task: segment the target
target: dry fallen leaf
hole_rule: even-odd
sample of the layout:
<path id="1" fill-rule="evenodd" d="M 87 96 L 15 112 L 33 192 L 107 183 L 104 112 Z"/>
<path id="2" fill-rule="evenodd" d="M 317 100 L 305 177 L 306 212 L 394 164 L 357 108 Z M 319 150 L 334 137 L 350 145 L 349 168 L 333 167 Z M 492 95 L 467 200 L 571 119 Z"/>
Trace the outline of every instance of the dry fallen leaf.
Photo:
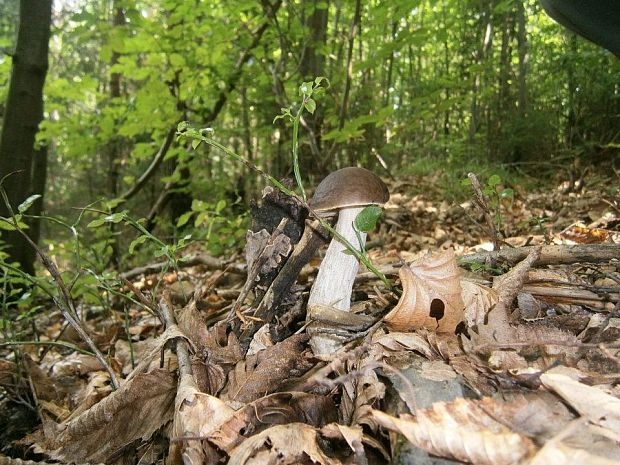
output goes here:
<path id="1" fill-rule="evenodd" d="M 374 418 L 381 426 L 404 435 L 408 441 L 432 454 L 478 465 L 510 465 L 519 463 L 535 451 L 534 443 L 527 437 L 512 431 L 486 413 L 477 401 L 460 398 L 450 402 L 436 402 L 431 408 L 417 410 L 415 416 L 405 414 L 397 418 L 376 410 L 372 412 Z"/>
<path id="2" fill-rule="evenodd" d="M 176 381 L 173 373 L 166 370 L 157 369 L 145 374 L 139 374 L 123 384 L 120 388 L 76 418 L 57 427 L 55 437 L 49 437 L 50 456 L 59 460 L 78 463 L 93 462 L 107 462 L 110 457 L 120 449 L 138 439 L 147 439 L 159 428 L 171 419 L 173 402 L 176 389 Z"/>
<path id="3" fill-rule="evenodd" d="M 320 427 L 337 420 L 337 411 L 332 399 L 328 396 L 316 395 L 299 392 L 280 392 L 263 397 L 246 405 L 237 411 L 218 428 L 208 435 L 208 442 L 218 449 L 229 453 L 249 436 L 256 434 L 274 425 L 301 422 L 311 426 Z"/>
<path id="4" fill-rule="evenodd" d="M 620 465 L 620 461 L 612 458 L 607 458 L 600 455 L 590 453 L 589 451 L 572 447 L 561 442 L 549 441 L 528 463 L 528 465 L 547 465 L 551 464 L 574 465 Z"/>
<path id="5" fill-rule="evenodd" d="M 372 337 L 372 343 L 377 344 L 392 352 L 412 351 L 420 353 L 430 359 L 434 357 L 435 355 L 428 341 L 420 335 L 416 333 L 395 332 L 385 333 L 378 332 Z"/>
<path id="6" fill-rule="evenodd" d="M 441 333 L 454 333 L 458 324 L 463 320 L 464 303 L 461 294 L 460 273 L 452 250 L 428 255 L 408 265 L 404 265 L 399 272 L 403 287 L 403 295 L 394 309 L 383 318 L 389 328 L 398 331 L 411 331 L 417 329 L 424 328 Z"/>
<path id="7" fill-rule="evenodd" d="M 484 324 L 486 316 L 490 310 L 498 302 L 498 295 L 496 291 L 488 287 L 466 279 L 461 280 L 462 296 L 464 303 L 464 316 L 468 327 L 476 326 Z"/>
<path id="8" fill-rule="evenodd" d="M 284 425 L 277 425 L 247 439 L 234 449 L 230 456 L 229 465 L 269 464 L 288 465 L 306 464 L 341 465 L 341 461 L 326 454 L 320 447 L 317 432 L 314 427 L 301 423 L 291 423 Z"/>
<path id="9" fill-rule="evenodd" d="M 613 430 L 616 434 L 620 434 L 620 399 L 612 396 L 606 393 L 601 389 L 584 384 L 557 370 L 552 369 L 540 376 L 542 383 L 548 388 L 554 391 L 559 395 L 572 407 L 581 415 L 585 417 L 590 421 L 603 427 Z"/>
<path id="10" fill-rule="evenodd" d="M 172 439 L 177 441 L 172 441 L 170 447 L 170 463 L 190 465 L 199 465 L 206 462 L 208 451 L 203 448 L 201 440 L 180 440 L 184 438 L 206 438 L 208 434 L 225 422 L 233 415 L 234 411 L 222 401 L 213 396 L 200 392 L 191 376 L 185 375 L 181 380 L 176 397 Z"/>
<path id="11" fill-rule="evenodd" d="M 249 402 L 269 393 L 276 391 L 281 385 L 292 377 L 298 377 L 313 366 L 309 359 L 310 355 L 305 346 L 308 336 L 304 334 L 294 335 L 283 341 L 237 363 L 234 369 L 230 372 L 228 388 L 226 395 L 226 399 L 242 402 Z"/>

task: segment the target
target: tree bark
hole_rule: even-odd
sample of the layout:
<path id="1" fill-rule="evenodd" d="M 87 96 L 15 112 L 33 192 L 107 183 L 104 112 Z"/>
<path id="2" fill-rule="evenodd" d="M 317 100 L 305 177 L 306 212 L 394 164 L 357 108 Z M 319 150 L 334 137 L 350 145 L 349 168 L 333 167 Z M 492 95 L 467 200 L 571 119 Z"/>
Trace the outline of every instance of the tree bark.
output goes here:
<path id="1" fill-rule="evenodd" d="M 489 7 L 487 5 L 480 16 L 479 27 L 484 27 L 485 32 L 480 47 L 477 51 L 474 61 L 475 65 L 480 65 L 487 57 L 491 48 L 493 39 L 493 28 L 492 15 Z M 479 106 L 478 99 L 482 81 L 483 70 L 478 70 L 473 78 L 472 89 L 472 97 L 470 110 L 469 139 L 470 144 L 474 144 L 476 135 L 479 128 Z"/>
<path id="2" fill-rule="evenodd" d="M 338 129 L 341 130 L 344 126 L 348 111 L 348 103 L 353 74 L 353 57 L 355 37 L 358 35 L 361 24 L 361 4 L 360 0 L 356 0 L 354 17 L 351 26 L 348 41 L 347 63 L 345 85 L 338 121 Z M 350 164 L 354 160 L 349 160 Z"/>
<path id="3" fill-rule="evenodd" d="M 323 50 L 326 42 L 328 18 L 328 5 L 321 6 L 322 0 L 311 0 L 303 3 L 310 3 L 311 12 L 307 19 L 306 24 L 310 33 L 303 51 L 300 66 L 300 72 L 304 81 L 310 81 L 319 76 L 325 76 L 325 58 Z M 321 175 L 320 169 L 325 160 L 315 159 L 314 151 L 319 156 L 321 151 L 321 130 L 324 118 L 322 109 L 319 105 L 314 114 L 304 114 L 305 129 L 311 133 L 310 137 L 314 137 L 315 151 L 305 146 L 301 147 L 301 154 L 300 163 L 303 173 Z"/>
<path id="4" fill-rule="evenodd" d="M 46 157 L 46 150 L 37 151 L 35 147 L 35 138 L 39 125 L 43 118 L 43 88 L 48 66 L 48 54 L 51 20 L 52 0 L 21 0 L 16 50 L 13 59 L 12 69 L 0 143 L 0 178 L 4 178 L 3 186 L 6 191 L 10 205 L 13 210 L 29 196 L 36 193 L 42 194 L 45 181 L 40 179 L 46 165 L 40 159 L 35 163 L 35 157 Z M 34 254 L 27 242 L 19 233 L 10 231 L 2 231 L 2 239 L 7 245 L 8 261 L 17 261 L 25 272 L 34 274 Z M 38 229 L 37 220 L 32 220 L 30 233 L 34 240 Z M 6 217 L 10 215 L 8 207 L 1 201 L 0 208 L 0 215 Z M 35 177 L 37 186 L 40 191 L 35 191 Z"/>
<path id="5" fill-rule="evenodd" d="M 522 132 L 526 129 L 527 106 L 527 84 L 526 79 L 527 73 L 528 47 L 526 27 L 526 23 L 525 8 L 522 0 L 516 1 L 517 19 L 517 38 L 518 60 L 518 110 L 519 126 Z M 523 148 L 520 143 L 514 148 L 513 161 L 517 162 L 522 160 L 523 156 Z"/>

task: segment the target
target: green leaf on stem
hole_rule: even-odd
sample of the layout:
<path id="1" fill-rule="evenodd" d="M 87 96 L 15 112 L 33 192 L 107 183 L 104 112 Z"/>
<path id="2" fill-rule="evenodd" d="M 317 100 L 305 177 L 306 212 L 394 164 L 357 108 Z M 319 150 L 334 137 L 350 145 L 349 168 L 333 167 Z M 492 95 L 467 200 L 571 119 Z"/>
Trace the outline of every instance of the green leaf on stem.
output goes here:
<path id="1" fill-rule="evenodd" d="M 357 216 L 354 223 L 356 229 L 361 232 L 368 232 L 372 230 L 376 227 L 377 222 L 382 213 L 382 209 L 380 207 L 372 205 L 374 206 L 369 206 L 363 209 Z"/>

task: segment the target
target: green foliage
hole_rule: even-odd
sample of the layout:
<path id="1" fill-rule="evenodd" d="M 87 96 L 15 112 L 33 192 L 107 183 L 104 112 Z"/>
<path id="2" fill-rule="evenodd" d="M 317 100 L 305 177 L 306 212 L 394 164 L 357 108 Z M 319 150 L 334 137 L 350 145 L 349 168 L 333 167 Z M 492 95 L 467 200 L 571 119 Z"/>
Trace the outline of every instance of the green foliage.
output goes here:
<path id="1" fill-rule="evenodd" d="M 348 43 L 355 12 L 355 2 L 285 2 L 272 14 L 264 10 L 265 3 L 245 0 L 198 2 L 191 0 L 158 0 L 114 3 L 81 1 L 57 5 L 45 93 L 45 116 L 37 141 L 47 144 L 49 156 L 48 184 L 45 199 L 46 216 L 58 220 L 44 230 L 49 245 L 68 262 L 79 256 L 84 265 L 100 274 L 110 263 L 115 249 L 122 252 L 123 264 L 148 260 L 155 255 L 168 256 L 167 242 L 180 244 L 188 234 L 212 253 L 225 253 L 239 245 L 247 217 L 242 207 L 268 182 L 286 190 L 279 179 L 294 176 L 300 197 L 305 198 L 305 184 L 334 168 L 350 165 L 378 166 L 383 161 L 393 174 L 433 175 L 446 198 L 462 199 L 468 195 L 459 181 L 468 171 L 513 181 L 515 168 L 553 171 L 554 167 L 577 155 L 595 160 L 616 157 L 619 145 L 617 84 L 620 80 L 620 62 L 607 52 L 569 34 L 542 13 L 536 1 L 523 0 L 527 53 L 525 66 L 519 67 L 518 1 L 374 1 L 362 3 L 361 31 L 353 37 L 351 59 L 348 63 Z M 163 161 L 139 193 L 119 206 L 108 203 L 103 213 L 85 213 L 94 226 L 73 234 L 75 209 L 107 199 L 117 199 L 133 187 L 150 166 L 169 132 L 180 121 L 191 122 L 178 128 L 183 135 L 167 151 Z M 4 1 L 6 15 L 0 16 L 0 49 L 11 51 L 14 45 L 17 3 Z M 0 52 L 0 118 L 11 67 L 11 56 Z M 171 219 L 163 212 L 150 216 L 165 189 L 181 200 L 174 205 Z M 128 218 L 148 218 L 156 227 L 156 237 L 167 238 L 160 244 L 131 225 Z M 310 20 L 316 9 L 327 12 L 324 30 Z M 273 127 L 275 114 L 293 127 L 293 131 Z M 115 24 L 112 17 L 117 5 L 123 8 L 125 21 Z M 501 212 L 501 193 L 487 193 Z M 247 163 L 263 167 L 265 176 L 255 172 Z M 0 222 L 0 228 L 15 228 L 11 220 Z M 208 128 L 217 126 L 217 142 Z M 29 213 L 17 209 L 18 219 Z"/>
<path id="2" fill-rule="evenodd" d="M 303 200 L 306 201 L 306 195 L 301 178 L 299 158 L 299 144 L 298 140 L 299 134 L 299 125 L 302 115 L 304 109 L 313 115 L 316 109 L 316 102 L 313 96 L 320 96 L 330 84 L 326 77 L 317 77 L 314 81 L 304 82 L 299 88 L 299 94 L 302 99 L 294 116 L 291 112 L 291 108 L 281 108 L 281 114 L 276 116 L 273 121 L 274 123 L 278 120 L 288 118 L 292 123 L 293 127 L 292 131 L 293 135 L 292 140 L 292 161 L 294 173 L 297 185 L 300 190 Z M 324 82 L 325 86 L 321 86 Z"/>
<path id="3" fill-rule="evenodd" d="M 247 227 L 247 223 L 245 215 L 236 216 L 226 215 L 227 203 L 225 199 L 221 199 L 214 204 L 200 200 L 194 199 L 191 206 L 191 210 L 180 216 L 177 221 L 177 227 L 181 228 L 189 224 L 189 221 L 193 218 L 194 235 L 196 239 L 204 242 L 208 251 L 214 255 L 219 255 L 237 247 L 242 243 Z"/>
<path id="4" fill-rule="evenodd" d="M 502 222 L 502 210 L 504 208 L 504 202 L 507 202 L 510 206 L 514 200 L 514 190 L 511 188 L 503 186 L 501 176 L 494 174 L 489 176 L 482 188 L 482 192 L 486 199 L 490 210 L 494 213 L 495 226 L 499 232 L 500 231 Z M 471 180 L 467 178 L 460 183 L 464 186 L 471 186 Z"/>
<path id="5" fill-rule="evenodd" d="M 373 205 L 365 207 L 358 215 L 355 220 L 354 224 L 356 229 L 361 232 L 369 232 L 373 230 L 376 226 L 379 219 L 382 213 L 382 208 Z"/>

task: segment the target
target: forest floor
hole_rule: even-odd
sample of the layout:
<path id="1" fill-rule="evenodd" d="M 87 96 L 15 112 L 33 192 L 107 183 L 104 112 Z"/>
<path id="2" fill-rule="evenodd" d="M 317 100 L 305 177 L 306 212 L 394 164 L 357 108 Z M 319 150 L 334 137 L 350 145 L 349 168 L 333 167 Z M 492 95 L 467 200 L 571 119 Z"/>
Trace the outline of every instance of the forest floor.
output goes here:
<path id="1" fill-rule="evenodd" d="M 321 259 L 317 254 L 302 269 L 293 285 L 272 302 L 263 302 L 289 251 L 272 231 L 241 256 L 213 258 L 196 251 L 192 266 L 181 266 L 177 272 L 159 273 L 157 267 L 125 271 L 122 292 L 132 299 L 115 301 L 114 309 L 95 309 L 76 303 L 81 319 L 76 324 L 86 330 L 105 359 L 106 371 L 75 328 L 66 324 L 61 312 L 51 307 L 34 321 L 40 345 L 19 345 L 20 360 L 7 350 L 0 361 L 0 385 L 6 390 L 0 405 L 0 464 L 23 463 L 6 457 L 78 463 L 175 463 L 288 464 L 405 463 L 544 464 L 553 463 L 620 464 L 620 201 L 617 177 L 590 174 L 578 182 L 559 181 L 532 189 L 483 181 L 480 191 L 484 198 L 457 203 L 446 201 L 437 179 L 413 176 L 389 181 L 391 196 L 376 232 L 369 234 L 369 257 L 395 283 L 393 291 L 363 268 L 354 285 L 351 317 L 322 321 L 344 350 L 315 356 L 307 330 L 305 302 Z M 256 274 L 249 278 L 246 257 L 253 263 Z M 491 253 L 494 241 L 501 245 L 501 251 Z M 111 372 L 118 382 L 117 390 L 112 387 Z M 271 325 L 260 326 L 266 314 Z M 263 304 L 267 313 L 255 312 Z"/>

